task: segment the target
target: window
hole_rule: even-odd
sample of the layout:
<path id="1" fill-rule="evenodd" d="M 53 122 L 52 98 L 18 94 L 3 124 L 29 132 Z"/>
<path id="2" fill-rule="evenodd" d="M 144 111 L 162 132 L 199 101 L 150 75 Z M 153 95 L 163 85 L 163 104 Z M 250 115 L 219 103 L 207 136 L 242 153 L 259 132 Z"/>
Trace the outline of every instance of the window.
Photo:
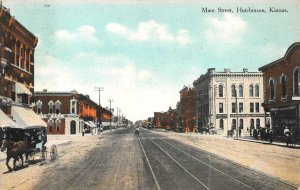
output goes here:
<path id="1" fill-rule="evenodd" d="M 49 121 L 48 119 L 49 128 L 49 132 L 52 132 L 53 131 L 53 127 L 54 123 L 52 119 L 50 119 Z"/>
<path id="2" fill-rule="evenodd" d="M 241 85 L 239 85 L 239 97 L 243 97 L 243 86 Z"/>
<path id="3" fill-rule="evenodd" d="M 243 103 L 239 103 L 239 112 L 242 113 L 243 111 Z"/>
<path id="4" fill-rule="evenodd" d="M 60 128 L 61 122 L 58 118 L 56 121 L 56 131 L 59 132 Z"/>
<path id="5" fill-rule="evenodd" d="M 41 114 L 42 112 L 42 103 L 39 99 L 36 104 L 37 106 L 37 114 Z"/>
<path id="6" fill-rule="evenodd" d="M 51 99 L 49 103 L 48 102 L 49 109 L 49 113 L 52 114 L 53 112 L 54 103 Z"/>
<path id="7" fill-rule="evenodd" d="M 219 97 L 223 97 L 223 85 L 219 85 Z"/>
<path id="8" fill-rule="evenodd" d="M 256 112 L 257 112 L 261 111 L 259 109 L 259 106 L 260 108 L 259 103 L 255 103 L 255 108 Z"/>
<path id="9" fill-rule="evenodd" d="M 73 114 L 77 114 L 77 100 L 73 99 L 70 101 L 71 106 L 70 104 L 70 113 Z"/>
<path id="10" fill-rule="evenodd" d="M 287 94 L 287 80 L 285 75 L 284 74 L 281 78 L 281 82 L 282 92 L 282 98 L 286 98 Z"/>
<path id="11" fill-rule="evenodd" d="M 250 112 L 253 113 L 254 111 L 254 103 L 250 103 Z"/>
<path id="12" fill-rule="evenodd" d="M 231 126 L 232 130 L 236 129 L 236 119 L 232 119 L 232 125 Z"/>
<path id="13" fill-rule="evenodd" d="M 260 119 L 256 119 L 256 129 L 260 128 Z"/>
<path id="14" fill-rule="evenodd" d="M 249 96 L 252 97 L 253 97 L 253 85 L 250 85 L 249 88 Z"/>
<path id="15" fill-rule="evenodd" d="M 55 103 L 55 113 L 58 114 L 61 112 L 61 103 L 58 99 Z"/>
<path id="16" fill-rule="evenodd" d="M 269 83 L 270 89 L 270 99 L 273 100 L 274 100 L 275 96 L 275 91 L 274 87 L 275 89 L 274 85 L 274 81 L 271 79 Z"/>
<path id="17" fill-rule="evenodd" d="M 220 119 L 219 123 L 219 127 L 220 129 L 224 129 L 224 123 L 223 119 Z"/>
<path id="18" fill-rule="evenodd" d="M 232 103 L 232 113 L 236 113 L 236 103 Z"/>
<path id="19" fill-rule="evenodd" d="M 259 97 L 259 86 L 257 85 L 255 85 L 255 97 Z"/>
<path id="20" fill-rule="evenodd" d="M 254 119 L 251 119 L 250 122 L 250 128 L 254 128 Z"/>
<path id="21" fill-rule="evenodd" d="M 244 123 L 243 124 L 243 119 L 240 119 L 239 121 L 239 125 L 240 129 L 243 129 Z"/>
<path id="22" fill-rule="evenodd" d="M 232 85 L 231 87 L 231 91 L 232 97 L 236 97 L 236 89 L 235 85 Z"/>
<path id="23" fill-rule="evenodd" d="M 219 103 L 219 113 L 223 113 L 223 103 Z"/>
<path id="24" fill-rule="evenodd" d="M 294 95 L 298 96 L 299 95 L 300 95 L 299 91 L 300 93 L 299 86 L 299 73 L 298 68 L 297 68 L 294 73 L 294 82 L 293 80 L 294 84 Z"/>

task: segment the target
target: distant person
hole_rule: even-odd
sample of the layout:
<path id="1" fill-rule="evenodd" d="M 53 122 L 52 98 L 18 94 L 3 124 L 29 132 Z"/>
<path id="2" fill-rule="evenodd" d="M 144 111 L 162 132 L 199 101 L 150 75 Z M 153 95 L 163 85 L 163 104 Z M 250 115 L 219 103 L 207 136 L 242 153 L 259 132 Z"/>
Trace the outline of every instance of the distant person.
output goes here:
<path id="1" fill-rule="evenodd" d="M 272 129 L 270 129 L 268 135 L 269 133 L 269 138 L 271 145 L 273 141 L 273 133 Z"/>
<path id="2" fill-rule="evenodd" d="M 284 133 L 284 135 L 286 142 L 287 146 L 289 146 L 290 135 L 290 131 L 287 126 L 286 126 L 283 133 Z"/>

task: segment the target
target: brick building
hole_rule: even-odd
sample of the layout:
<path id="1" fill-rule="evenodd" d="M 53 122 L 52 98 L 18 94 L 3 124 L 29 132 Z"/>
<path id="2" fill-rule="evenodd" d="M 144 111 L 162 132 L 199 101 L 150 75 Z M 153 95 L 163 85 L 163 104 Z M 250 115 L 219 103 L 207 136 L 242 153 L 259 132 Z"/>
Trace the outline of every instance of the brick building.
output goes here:
<path id="1" fill-rule="evenodd" d="M 265 112 L 271 116 L 271 121 L 268 119 L 266 125 L 273 128 L 274 134 L 277 136 L 283 136 L 283 131 L 286 125 L 299 137 L 300 125 L 299 119 L 300 117 L 299 111 L 300 109 L 300 42 L 296 42 L 289 47 L 283 57 L 258 69 L 263 72 L 265 89 L 264 90 L 264 101 L 263 105 Z"/>
<path id="2" fill-rule="evenodd" d="M 48 134 L 76 134 L 84 132 L 82 131 L 89 132 L 93 129 L 95 133 L 98 124 L 102 123 L 99 121 L 110 121 L 112 115 L 110 111 L 103 108 L 99 106 L 86 95 L 81 94 L 75 91 L 67 92 L 49 92 L 46 90 L 39 92 L 35 92 L 35 105 L 34 110 L 47 124 Z"/>
<path id="3" fill-rule="evenodd" d="M 0 4 L 0 57 L 1 61 L 0 68 L 0 112 L 4 112 L 8 116 L 8 120 L 11 119 L 16 123 L 23 126 L 44 125 L 46 124 L 31 110 L 31 104 L 33 100 L 34 84 L 34 54 L 35 48 L 38 42 L 38 38 L 28 30 L 10 14 L 9 10 Z"/>
<path id="4" fill-rule="evenodd" d="M 181 112 L 180 110 L 181 116 L 181 122 L 183 127 L 183 131 L 186 132 L 190 132 L 196 130 L 196 103 L 197 105 L 196 98 L 196 93 L 194 88 L 187 87 L 185 86 L 180 92 L 180 106 Z"/>
<path id="5" fill-rule="evenodd" d="M 176 130 L 178 126 L 178 115 L 176 109 L 172 109 L 171 106 L 167 112 L 154 112 L 154 126 L 157 128 L 162 128 L 167 129 Z"/>

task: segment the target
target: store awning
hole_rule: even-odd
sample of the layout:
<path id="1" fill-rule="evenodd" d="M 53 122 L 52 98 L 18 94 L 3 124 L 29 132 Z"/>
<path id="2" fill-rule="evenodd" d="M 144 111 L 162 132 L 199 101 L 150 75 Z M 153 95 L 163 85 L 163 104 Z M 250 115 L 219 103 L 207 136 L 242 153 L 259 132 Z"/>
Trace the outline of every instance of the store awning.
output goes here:
<path id="1" fill-rule="evenodd" d="M 0 109 L 0 119 L 1 117 L 0 122 L 0 127 L 12 127 L 17 126 L 16 122 L 15 122 L 9 117 Z"/>
<path id="2" fill-rule="evenodd" d="M 91 125 L 91 127 L 96 127 L 96 125 L 93 121 L 89 121 L 89 122 Z"/>
<path id="3" fill-rule="evenodd" d="M 85 123 L 85 124 L 91 127 L 92 127 L 90 123 L 88 121 L 83 123 Z"/>
<path id="4" fill-rule="evenodd" d="M 15 83 L 16 93 L 19 94 L 25 94 L 32 95 L 32 94 L 29 89 L 22 84 L 17 82 Z"/>
<path id="5" fill-rule="evenodd" d="M 11 110 L 11 114 L 12 114 L 14 120 L 16 121 L 17 125 L 27 128 L 38 126 L 47 127 L 47 123 L 42 120 L 31 108 L 28 108 L 16 106 L 12 106 Z"/>

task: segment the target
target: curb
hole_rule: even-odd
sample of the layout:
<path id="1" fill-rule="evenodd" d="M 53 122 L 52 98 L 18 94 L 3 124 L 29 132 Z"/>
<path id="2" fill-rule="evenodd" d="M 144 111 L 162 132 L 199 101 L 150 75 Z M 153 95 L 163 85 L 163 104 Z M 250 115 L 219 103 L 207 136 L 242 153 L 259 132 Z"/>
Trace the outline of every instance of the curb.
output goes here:
<path id="1" fill-rule="evenodd" d="M 274 143 L 271 143 L 267 141 L 262 141 L 249 139 L 237 138 L 232 138 L 235 140 L 246 141 L 256 143 L 271 145 L 283 147 L 290 148 L 296 148 L 296 149 L 300 148 L 300 145 L 296 144 L 298 145 L 295 145 L 295 147 L 287 147 L 286 144 L 273 142 Z"/>

